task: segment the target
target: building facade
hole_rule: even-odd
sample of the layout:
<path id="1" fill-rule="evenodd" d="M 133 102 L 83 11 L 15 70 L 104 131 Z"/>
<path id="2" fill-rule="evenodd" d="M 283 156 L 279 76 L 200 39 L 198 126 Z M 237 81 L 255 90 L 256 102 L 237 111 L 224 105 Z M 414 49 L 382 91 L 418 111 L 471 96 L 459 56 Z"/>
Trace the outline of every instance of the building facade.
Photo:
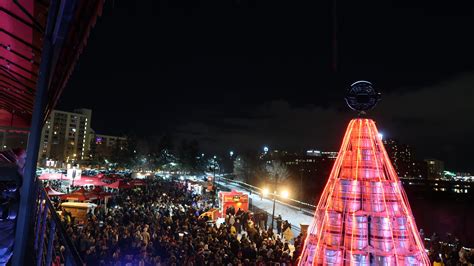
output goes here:
<path id="1" fill-rule="evenodd" d="M 385 147 L 391 161 L 394 167 L 397 171 L 398 177 L 411 177 L 413 174 L 413 151 L 409 145 L 399 143 L 397 140 L 391 139 L 383 139 L 383 143 Z"/>
<path id="2" fill-rule="evenodd" d="M 109 161 L 113 161 L 115 155 L 120 151 L 127 149 L 128 142 L 126 137 L 113 136 L 109 135 L 97 134 L 93 131 L 91 134 L 91 158 L 95 161 L 101 161 L 105 160 Z"/>
<path id="3" fill-rule="evenodd" d="M 437 179 L 443 177 L 444 173 L 444 162 L 436 159 L 426 159 L 425 161 L 427 165 L 428 175 L 428 179 Z"/>
<path id="4" fill-rule="evenodd" d="M 335 160 L 328 154 L 323 154 L 323 152 L 315 152 L 315 150 L 308 150 L 308 152 L 296 154 L 289 154 L 281 158 L 281 160 L 287 167 L 290 173 L 290 177 L 294 192 L 294 197 L 305 202 L 314 202 L 315 198 L 313 197 L 323 189 L 325 181 L 331 170 Z"/>
<path id="5" fill-rule="evenodd" d="M 89 160 L 91 123 L 92 110 L 86 109 L 77 109 L 72 112 L 53 110 L 48 119 L 43 127 L 40 146 L 39 157 L 39 161 L 40 165 L 60 167 L 64 167 L 68 164 L 75 164 Z"/>

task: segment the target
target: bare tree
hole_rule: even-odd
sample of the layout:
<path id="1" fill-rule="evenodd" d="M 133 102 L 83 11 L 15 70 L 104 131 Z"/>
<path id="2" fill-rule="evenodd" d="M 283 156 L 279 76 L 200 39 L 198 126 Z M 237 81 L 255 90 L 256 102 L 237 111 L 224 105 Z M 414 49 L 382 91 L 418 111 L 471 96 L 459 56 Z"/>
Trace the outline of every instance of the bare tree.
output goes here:
<path id="1" fill-rule="evenodd" d="M 288 169 L 287 167 L 282 161 L 278 160 L 272 160 L 271 164 L 266 165 L 267 177 L 267 178 L 273 185 L 274 196 L 273 197 L 273 207 L 271 224 L 271 228 L 273 229 L 275 214 L 275 205 L 276 195 L 277 189 L 279 184 L 285 181 L 289 178 L 290 174 Z"/>
<path id="2" fill-rule="evenodd" d="M 234 162 L 234 173 L 237 179 L 237 180 L 245 182 L 247 182 L 251 173 L 251 170 L 249 164 L 246 159 L 241 156 L 238 156 Z"/>
<path id="3" fill-rule="evenodd" d="M 285 181 L 289 178 L 290 174 L 290 173 L 286 165 L 281 161 L 277 160 L 273 160 L 271 163 L 266 166 L 266 168 L 268 175 L 268 180 L 272 182 L 277 184 L 281 183 Z"/>
<path id="4" fill-rule="evenodd" d="M 264 162 L 258 159 L 258 154 L 253 151 L 245 151 L 237 157 L 234 163 L 234 174 L 236 175 L 237 179 L 250 184 L 256 185 L 258 179 L 265 175 Z"/>

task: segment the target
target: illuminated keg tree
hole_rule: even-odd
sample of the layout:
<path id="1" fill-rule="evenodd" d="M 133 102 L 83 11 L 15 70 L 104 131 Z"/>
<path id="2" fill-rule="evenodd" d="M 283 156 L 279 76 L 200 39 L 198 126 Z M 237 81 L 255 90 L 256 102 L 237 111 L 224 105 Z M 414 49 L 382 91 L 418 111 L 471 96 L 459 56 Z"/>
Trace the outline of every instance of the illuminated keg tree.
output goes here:
<path id="1" fill-rule="evenodd" d="M 300 259 L 299 265 L 429 265 L 429 260 L 426 253 L 404 190 L 384 147 L 373 120 L 362 117 L 378 103 L 380 95 L 369 81 L 359 81 L 351 85 L 346 97 L 347 104 L 354 110 L 359 111 L 359 117 L 350 121 L 339 152 L 316 209 L 312 223 L 309 228 Z"/>

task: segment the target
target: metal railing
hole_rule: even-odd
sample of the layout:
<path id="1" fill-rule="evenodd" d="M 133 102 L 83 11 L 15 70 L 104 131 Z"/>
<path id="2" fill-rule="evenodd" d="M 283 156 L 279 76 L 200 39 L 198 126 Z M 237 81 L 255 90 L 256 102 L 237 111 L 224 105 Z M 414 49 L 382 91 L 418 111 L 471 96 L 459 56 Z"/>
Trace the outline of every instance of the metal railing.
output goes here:
<path id="1" fill-rule="evenodd" d="M 74 266 L 80 266 L 84 265 L 80 255 L 66 232 L 61 220 L 49 198 L 42 184 L 38 184 L 38 188 L 36 192 L 36 204 L 34 220 L 34 246 L 36 265 L 51 265 L 55 262 L 59 262 L 59 265 Z"/>

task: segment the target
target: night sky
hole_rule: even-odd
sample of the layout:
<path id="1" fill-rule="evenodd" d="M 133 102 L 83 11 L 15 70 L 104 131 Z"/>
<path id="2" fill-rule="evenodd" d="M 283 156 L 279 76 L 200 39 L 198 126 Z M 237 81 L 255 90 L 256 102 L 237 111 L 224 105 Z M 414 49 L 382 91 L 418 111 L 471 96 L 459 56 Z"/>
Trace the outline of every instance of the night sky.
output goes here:
<path id="1" fill-rule="evenodd" d="M 436 5 L 428 1 L 369 1 L 337 1 L 337 61 L 334 55 L 334 10 L 332 1 L 274 1 L 246 0 L 195 1 L 191 0 L 145 1 L 110 0 L 106 2 L 103 16 L 99 19 L 58 106 L 62 110 L 86 107 L 93 109 L 92 126 L 99 134 L 135 134 L 139 136 L 158 136 L 169 133 L 176 138 L 197 139 L 204 151 L 215 153 L 248 149 L 260 149 L 264 146 L 294 150 L 311 148 L 338 150 L 347 122 L 356 115 L 346 107 L 343 100 L 345 89 L 354 81 L 362 79 L 372 81 L 383 94 L 381 102 L 369 116 L 376 119 L 379 130 L 387 137 L 395 138 L 414 147 L 418 159 L 435 158 L 445 160 L 448 169 L 473 171 L 474 125 L 474 9 L 472 1 L 456 1 L 456 5 Z"/>

